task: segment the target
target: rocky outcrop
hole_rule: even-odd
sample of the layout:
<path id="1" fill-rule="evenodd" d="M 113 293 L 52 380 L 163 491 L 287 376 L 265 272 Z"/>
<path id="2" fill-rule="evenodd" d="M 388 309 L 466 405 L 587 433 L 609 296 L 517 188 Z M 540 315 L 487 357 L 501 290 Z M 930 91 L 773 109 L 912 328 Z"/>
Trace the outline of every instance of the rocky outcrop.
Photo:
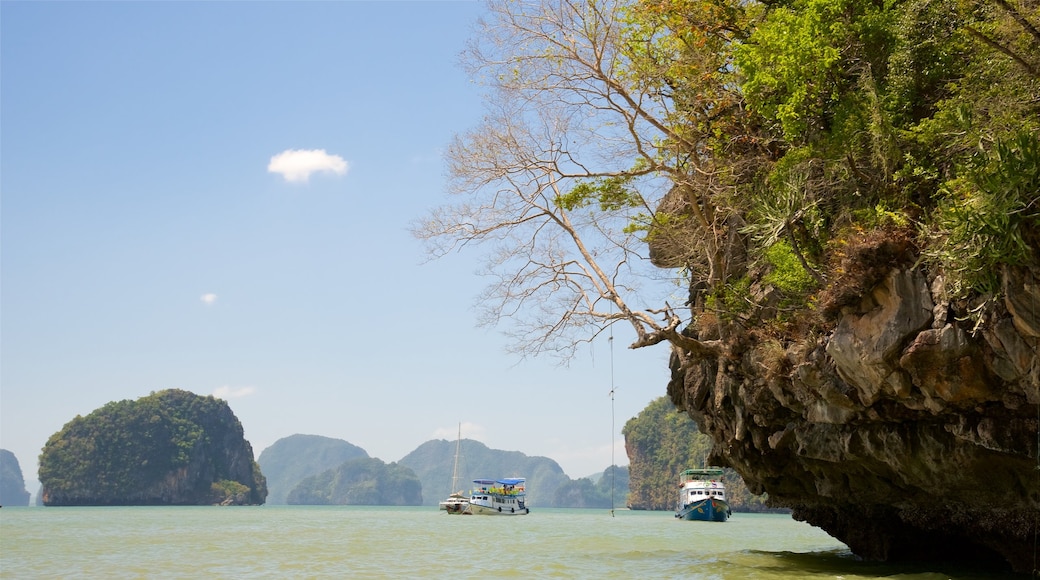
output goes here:
<path id="1" fill-rule="evenodd" d="M 740 328 L 728 329 L 726 354 L 710 359 L 674 352 L 668 395 L 714 439 L 712 462 L 734 468 L 755 493 L 767 492 L 773 504 L 792 508 L 794 517 L 826 530 L 864 558 L 883 560 L 970 560 L 1026 572 L 1033 570 L 1036 527 L 1040 514 L 1040 463 L 1037 458 L 1040 433 L 1040 269 L 1007 269 L 1003 275 L 1006 299 L 990 307 L 985 320 L 972 319 L 980 304 L 950 303 L 944 299 L 942 279 L 911 267 L 896 267 L 863 295 L 841 308 L 832 328 L 795 343 Z"/>
<path id="2" fill-rule="evenodd" d="M 48 440 L 40 457 L 41 497 L 46 506 L 95 505 L 225 505 L 262 504 L 267 494 L 266 484 L 240 423 L 225 401 L 171 388 L 133 401 L 127 400 L 110 403 L 84 417 L 77 416 Z"/>

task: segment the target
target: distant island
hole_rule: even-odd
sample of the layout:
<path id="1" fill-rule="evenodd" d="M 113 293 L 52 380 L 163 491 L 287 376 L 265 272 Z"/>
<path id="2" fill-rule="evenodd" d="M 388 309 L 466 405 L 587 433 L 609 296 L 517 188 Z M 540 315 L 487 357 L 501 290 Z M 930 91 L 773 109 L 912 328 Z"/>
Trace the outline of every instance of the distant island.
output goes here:
<path id="1" fill-rule="evenodd" d="M 278 440 L 261 452 L 258 462 L 267 482 L 268 490 L 267 503 L 275 505 L 286 504 L 287 495 L 298 484 L 307 478 L 338 467 L 349 460 L 369 457 L 368 453 L 363 449 L 346 441 L 317 435 L 295 434 Z"/>
<path id="2" fill-rule="evenodd" d="M 585 478 L 571 480 L 554 460 L 544 457 L 530 457 L 520 452 L 490 449 L 480 442 L 466 439 L 458 442 L 461 449 L 458 489 L 452 489 L 452 471 L 457 441 L 428 440 L 396 463 L 386 464 L 369 456 L 365 450 L 346 441 L 316 435 L 296 434 L 277 441 L 260 454 L 259 463 L 269 484 L 269 503 L 307 505 L 418 505 L 435 506 L 451 492 L 468 490 L 472 479 L 497 474 L 520 474 L 527 478 L 532 497 L 544 507 L 609 507 L 610 492 L 596 493 L 593 482 Z M 614 477 L 620 483 L 627 483 L 627 470 L 621 467 L 624 477 Z M 627 487 L 615 495 L 622 506 Z M 413 481 L 420 484 L 416 490 L 412 485 Z"/>
<path id="3" fill-rule="evenodd" d="M 0 506 L 29 506 L 30 493 L 26 490 L 22 472 L 18 461 L 13 453 L 5 449 L 0 449 Z"/>
<path id="4" fill-rule="evenodd" d="M 244 439 L 242 426 L 225 401 L 209 396 L 200 396 L 184 390 L 168 389 L 138 399 L 108 403 L 85 417 L 77 416 L 48 440 L 40 457 L 39 471 L 42 501 L 45 506 L 129 505 L 254 505 L 263 503 L 267 494 L 266 484 L 249 443 Z"/>
<path id="5" fill-rule="evenodd" d="M 422 484 L 412 470 L 397 463 L 387 464 L 377 458 L 359 457 L 345 462 L 337 467 L 306 478 L 293 487 L 287 496 L 286 503 L 293 505 L 377 505 L 410 506 L 422 505 Z"/>
<path id="6" fill-rule="evenodd" d="M 364 450 L 345 441 L 314 435 L 293 435 L 277 441 L 260 455 L 260 464 L 269 481 L 272 503 L 307 504 L 351 504 L 416 505 L 435 506 L 452 492 L 468 490 L 474 478 L 506 476 L 527 477 L 529 501 L 535 506 L 569 508 L 626 508 L 646 510 L 675 510 L 675 487 L 681 470 L 707 465 L 712 442 L 687 415 L 678 413 L 666 396 L 651 402 L 638 416 L 628 420 L 623 430 L 631 467 L 608 467 L 601 473 L 572 480 L 553 459 L 491 448 L 476 440 L 429 440 L 394 464 L 372 463 Z M 723 476 L 734 512 L 764 512 L 785 511 L 768 505 L 768 496 L 752 494 L 736 472 L 726 468 Z M 403 497 L 410 492 L 409 481 L 412 472 L 421 484 L 421 499 Z M 456 444 L 460 450 L 458 481 L 452 481 Z M 393 466 L 408 468 L 394 476 L 378 473 Z M 352 492 L 343 482 L 354 481 Z M 376 498 L 387 491 L 391 497 Z M 360 481 L 367 487 L 362 494 Z M 368 471 L 367 478 L 358 471 Z"/>

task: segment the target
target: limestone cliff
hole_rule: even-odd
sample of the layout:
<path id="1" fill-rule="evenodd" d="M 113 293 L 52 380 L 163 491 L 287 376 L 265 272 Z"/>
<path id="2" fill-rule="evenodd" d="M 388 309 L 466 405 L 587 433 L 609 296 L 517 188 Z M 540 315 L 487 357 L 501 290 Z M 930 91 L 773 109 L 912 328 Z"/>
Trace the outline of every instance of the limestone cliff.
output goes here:
<path id="1" fill-rule="evenodd" d="M 251 446 L 244 438 L 242 426 L 225 401 L 171 388 L 133 401 L 127 400 L 110 403 L 84 417 L 77 416 L 49 439 L 40 457 L 40 475 L 43 504 L 50 506 L 88 505 L 225 505 L 262 504 L 267 494 L 266 483 L 254 458 Z"/>
<path id="2" fill-rule="evenodd" d="M 668 395 L 714 438 L 712 462 L 734 468 L 755 493 L 767 492 L 773 504 L 792 508 L 794 517 L 826 530 L 864 558 L 886 560 L 968 560 L 1010 566 L 1019 573 L 1033 570 L 1040 494 L 1038 451 L 1040 388 L 1040 268 L 1008 268 L 1002 273 L 1006 297 L 982 321 L 971 318 L 979 304 L 950 303 L 943 298 L 943 278 L 927 274 L 910 260 L 897 260 L 861 293 L 843 299 L 829 327 L 796 340 L 755 330 L 753 325 L 732 324 L 715 336 L 704 326 L 686 331 L 700 338 L 726 337 L 722 355 L 707 358 L 674 351 Z"/>

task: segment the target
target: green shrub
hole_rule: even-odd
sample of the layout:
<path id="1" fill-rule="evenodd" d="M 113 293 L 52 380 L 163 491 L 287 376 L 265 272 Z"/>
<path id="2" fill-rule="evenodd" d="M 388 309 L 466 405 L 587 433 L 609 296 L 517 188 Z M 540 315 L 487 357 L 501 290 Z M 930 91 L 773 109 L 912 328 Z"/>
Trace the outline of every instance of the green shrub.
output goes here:
<path id="1" fill-rule="evenodd" d="M 773 270 L 765 276 L 764 281 L 787 295 L 804 295 L 814 287 L 815 281 L 810 272 L 804 267 L 791 247 L 786 241 L 780 240 L 775 243 L 766 250 L 765 258 L 769 264 L 773 266 Z"/>
<path id="2" fill-rule="evenodd" d="M 973 293 L 994 295 L 1000 291 L 1000 273 L 1002 265 L 1020 265 L 1030 259 L 1032 250 L 1028 237 L 1040 229 L 1040 140 L 1033 134 L 1022 132 L 1006 140 L 998 140 L 990 152 L 977 154 L 963 166 L 958 178 L 945 182 L 943 198 L 928 229 L 930 244 L 924 254 L 939 265 L 946 276 L 947 291 L 955 298 L 965 297 Z"/>

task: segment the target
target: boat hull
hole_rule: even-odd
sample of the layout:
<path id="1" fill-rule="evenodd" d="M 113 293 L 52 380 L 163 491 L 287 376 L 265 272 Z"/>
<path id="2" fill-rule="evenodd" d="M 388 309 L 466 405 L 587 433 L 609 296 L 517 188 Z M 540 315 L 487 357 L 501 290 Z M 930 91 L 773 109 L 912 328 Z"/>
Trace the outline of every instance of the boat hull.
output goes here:
<path id="1" fill-rule="evenodd" d="M 458 513 L 464 510 L 469 504 L 468 500 L 464 498 L 450 498 L 447 500 L 440 502 L 439 509 L 451 513 Z"/>
<path id="2" fill-rule="evenodd" d="M 468 501 L 463 503 L 453 503 L 445 505 L 441 508 L 445 511 L 450 515 L 455 515 L 464 514 L 469 506 Z"/>
<path id="3" fill-rule="evenodd" d="M 503 506 L 493 507 L 470 503 L 462 512 L 463 515 L 481 515 L 504 516 L 525 515 L 530 512 L 527 507 L 518 509 L 514 507 L 507 507 L 503 509 Z"/>
<path id="4" fill-rule="evenodd" d="M 730 508 L 726 502 L 718 499 L 707 498 L 687 505 L 677 512 L 675 517 L 687 521 L 708 521 L 723 522 L 727 521 L 731 513 Z"/>

